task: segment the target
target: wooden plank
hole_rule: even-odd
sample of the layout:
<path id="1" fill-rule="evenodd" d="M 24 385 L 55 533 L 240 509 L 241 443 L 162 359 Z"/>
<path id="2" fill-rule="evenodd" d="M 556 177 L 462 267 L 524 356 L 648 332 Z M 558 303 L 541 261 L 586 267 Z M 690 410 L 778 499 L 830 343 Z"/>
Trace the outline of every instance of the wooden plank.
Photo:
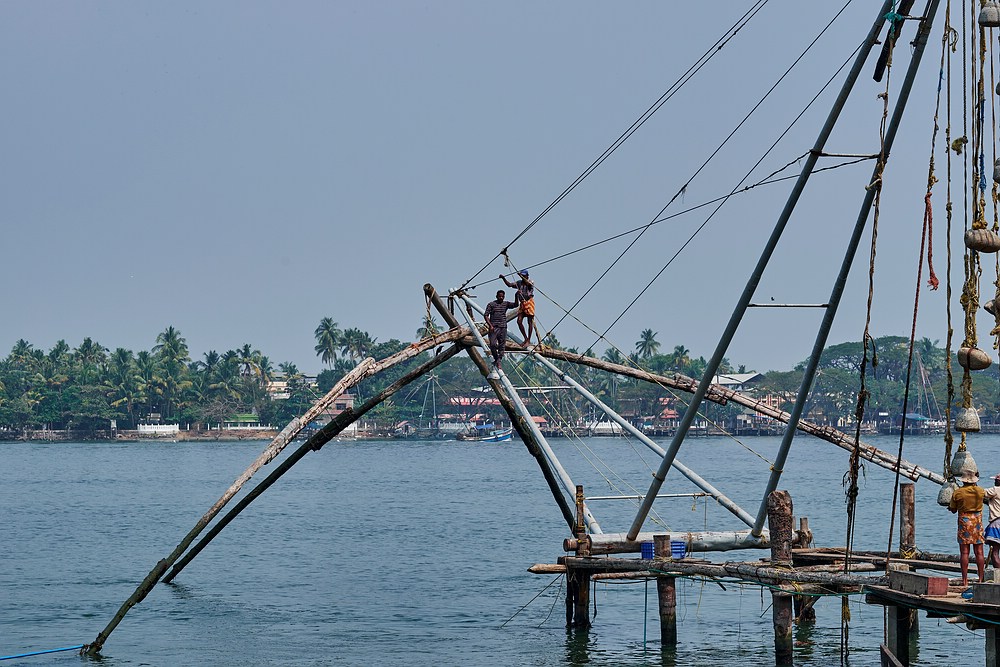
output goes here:
<path id="1" fill-rule="evenodd" d="M 938 597 L 948 595 L 949 578 L 899 570 L 892 570 L 888 573 L 889 579 L 889 585 L 891 589 L 917 595 Z"/>
<path id="2" fill-rule="evenodd" d="M 889 648 L 884 643 L 880 645 L 881 667 L 903 667 L 903 664 L 894 656 Z"/>

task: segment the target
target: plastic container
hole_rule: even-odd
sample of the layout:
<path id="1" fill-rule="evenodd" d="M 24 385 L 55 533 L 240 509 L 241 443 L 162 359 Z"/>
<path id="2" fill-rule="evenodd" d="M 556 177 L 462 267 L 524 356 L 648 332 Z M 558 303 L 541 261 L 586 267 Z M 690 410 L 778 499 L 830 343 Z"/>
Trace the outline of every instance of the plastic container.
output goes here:
<path id="1" fill-rule="evenodd" d="M 670 545 L 671 547 L 671 554 L 672 558 L 677 559 L 682 559 L 686 557 L 686 543 L 682 541 L 671 541 Z"/>
<path id="2" fill-rule="evenodd" d="M 654 558 L 654 542 L 643 542 L 640 544 L 641 548 L 641 555 L 642 559 L 648 559 L 650 560 Z"/>

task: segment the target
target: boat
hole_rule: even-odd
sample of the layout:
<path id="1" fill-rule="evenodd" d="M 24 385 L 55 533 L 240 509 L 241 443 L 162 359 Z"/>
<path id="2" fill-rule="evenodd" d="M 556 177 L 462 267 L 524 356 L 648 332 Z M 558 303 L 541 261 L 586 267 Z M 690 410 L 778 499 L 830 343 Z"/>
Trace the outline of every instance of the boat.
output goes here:
<path id="1" fill-rule="evenodd" d="M 504 442 L 512 440 L 513 431 L 512 427 L 502 428 L 497 428 L 492 424 L 477 424 L 468 431 L 458 435 L 458 440 L 480 442 Z"/>

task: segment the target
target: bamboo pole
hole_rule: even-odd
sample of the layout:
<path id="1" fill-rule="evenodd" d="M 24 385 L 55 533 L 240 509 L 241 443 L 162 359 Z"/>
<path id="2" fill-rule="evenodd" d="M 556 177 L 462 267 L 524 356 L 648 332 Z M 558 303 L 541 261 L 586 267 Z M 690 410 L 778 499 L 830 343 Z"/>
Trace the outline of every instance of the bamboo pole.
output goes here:
<path id="1" fill-rule="evenodd" d="M 309 451 L 320 448 L 344 428 L 377 404 L 369 401 L 361 409 L 344 411 L 302 445 L 291 455 L 263 482 L 240 501 L 220 523 L 224 526 L 244 507 L 263 491 L 261 484 L 269 485 Z M 178 558 L 203 527 L 204 515 L 196 528 L 189 532 L 168 558 L 160 560 L 132 594 L 122 605 L 109 623 L 91 644 L 85 645 L 81 652 L 91 655 L 97 655 L 110 635 L 131 608 L 143 600 L 164 573 Z M 433 337 L 411 346 L 401 353 L 388 357 L 378 364 L 366 363 L 366 372 L 378 365 L 381 370 L 406 360 L 440 343 L 438 337 Z M 402 378 L 390 387 L 395 387 L 392 393 L 463 349 L 457 344 Z M 222 528 L 217 524 L 197 547 L 196 555 Z M 166 580 L 170 581 L 183 567 L 175 567 Z M 446 332 L 456 340 L 462 336 L 462 331 Z M 190 553 L 184 563 L 189 562 L 195 556 Z M 385 362 L 395 357 L 395 361 L 387 366 Z M 434 341 L 433 345 L 427 341 Z"/>
<path id="2" fill-rule="evenodd" d="M 659 574 L 697 575 L 718 578 L 733 578 L 767 586 L 794 583 L 823 585 L 829 587 L 832 593 L 839 587 L 857 588 L 866 585 L 879 586 L 888 586 L 888 576 L 867 576 L 845 573 L 841 570 L 834 572 L 817 572 L 791 568 L 786 569 L 748 562 L 710 563 L 706 562 L 656 561 L 651 568 L 651 561 L 631 558 L 579 558 L 566 555 L 563 559 L 567 569 L 586 568 L 594 572 L 629 572 L 649 570 Z"/>
<path id="3" fill-rule="evenodd" d="M 624 365 L 611 363 L 595 357 L 544 347 L 533 352 L 547 358 L 586 366 L 694 394 L 699 381 L 681 374 L 667 376 Z M 722 405 L 732 402 L 784 423 L 788 423 L 791 414 L 729 388 L 713 384 L 707 389 L 704 399 Z M 822 426 L 800 419 L 797 427 L 800 431 L 829 442 L 847 451 L 853 451 L 855 444 L 853 437 L 830 426 Z M 901 475 L 913 481 L 923 478 L 941 486 L 948 480 L 938 473 L 904 460 L 898 460 L 898 468 Z M 861 458 L 894 472 L 897 468 L 897 458 L 891 454 L 858 440 Z M 517 352 L 525 352 L 523 346 L 513 346 L 508 343 L 508 349 Z M 472 346 L 476 342 L 470 337 L 466 342 Z"/>
<path id="4" fill-rule="evenodd" d="M 345 428 L 404 387 L 461 351 L 462 346 L 455 345 L 408 373 L 367 401 L 359 408 L 346 411 L 333 419 L 330 423 L 291 454 L 264 480 L 239 501 L 233 508 L 210 529 L 206 534 L 173 568 L 165 581 L 169 583 L 202 550 L 247 506 L 277 480 L 299 460 L 311 451 L 317 451 Z"/>
<path id="5" fill-rule="evenodd" d="M 489 378 L 490 368 L 474 345 L 478 342 L 471 338 L 472 343 L 466 348 L 472 361 L 487 380 L 510 419 L 513 427 L 517 432 L 528 451 L 534 457 L 570 531 L 575 528 L 575 518 L 573 510 L 561 488 L 560 483 L 528 426 L 520 416 L 500 381 Z M 424 285 L 425 296 L 451 327 L 456 328 L 460 325 L 454 315 L 441 300 L 433 286 L 428 283 Z"/>

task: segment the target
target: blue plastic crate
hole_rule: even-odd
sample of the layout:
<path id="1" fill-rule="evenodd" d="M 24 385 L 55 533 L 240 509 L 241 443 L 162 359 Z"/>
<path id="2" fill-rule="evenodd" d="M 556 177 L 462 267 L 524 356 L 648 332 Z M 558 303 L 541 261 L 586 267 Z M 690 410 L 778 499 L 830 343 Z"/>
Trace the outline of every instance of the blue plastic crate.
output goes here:
<path id="1" fill-rule="evenodd" d="M 672 558 L 677 559 L 682 559 L 686 557 L 686 543 L 682 541 L 671 541 L 671 554 Z"/>
<path id="2" fill-rule="evenodd" d="M 654 546 L 653 542 L 642 542 L 640 546 L 641 546 L 641 557 L 644 559 L 654 559 Z"/>

